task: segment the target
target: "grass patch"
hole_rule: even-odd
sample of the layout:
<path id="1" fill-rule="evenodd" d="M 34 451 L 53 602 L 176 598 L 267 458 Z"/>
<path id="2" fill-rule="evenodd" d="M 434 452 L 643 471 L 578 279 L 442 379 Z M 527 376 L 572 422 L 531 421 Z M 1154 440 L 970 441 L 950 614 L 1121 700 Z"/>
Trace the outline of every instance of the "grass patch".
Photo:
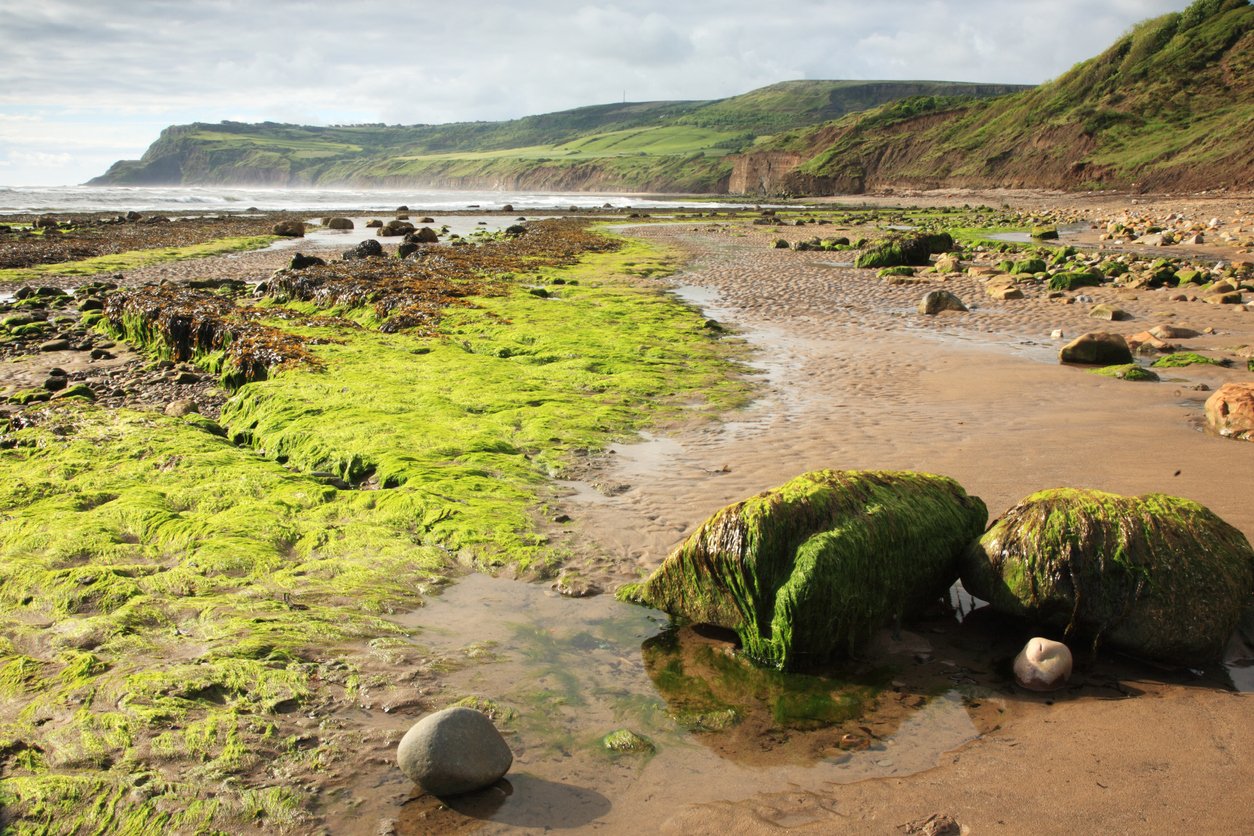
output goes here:
<path id="1" fill-rule="evenodd" d="M 9 282 L 35 281 L 48 276 L 89 276 L 103 273 L 122 272 L 165 262 L 187 260 L 241 251 L 261 249 L 278 240 L 276 236 L 263 235 L 259 236 L 229 237 L 193 245 L 153 249 L 135 250 L 74 261 L 0 270 L 0 283 Z"/>

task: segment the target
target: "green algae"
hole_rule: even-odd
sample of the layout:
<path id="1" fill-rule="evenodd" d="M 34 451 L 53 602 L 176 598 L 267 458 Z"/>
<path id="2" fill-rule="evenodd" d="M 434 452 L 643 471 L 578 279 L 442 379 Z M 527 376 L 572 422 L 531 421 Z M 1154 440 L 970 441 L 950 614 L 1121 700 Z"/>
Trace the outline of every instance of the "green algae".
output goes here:
<path id="1" fill-rule="evenodd" d="M 1136 382 L 1152 382 L 1161 380 L 1157 374 L 1134 363 L 1130 364 L 1113 365 L 1091 370 L 1091 373 L 1112 378 Z"/>
<path id="2" fill-rule="evenodd" d="M 38 280 L 45 277 L 66 275 L 81 276 L 120 272 L 167 262 L 194 259 L 234 252 L 261 249 L 278 240 L 276 236 L 238 236 L 218 239 L 193 245 L 129 251 L 74 261 L 35 265 L 29 267 L 0 269 L 0 283 Z"/>
<path id="3" fill-rule="evenodd" d="M 882 672 L 840 677 L 788 672 L 755 664 L 742 654 L 731 652 L 725 647 L 700 639 L 688 629 L 671 629 L 645 642 L 642 652 L 647 673 L 667 705 L 668 713 L 677 726 L 702 735 L 728 731 L 743 723 L 773 729 L 800 730 L 832 727 L 860 719 L 874 706 L 885 684 Z"/>
<path id="4" fill-rule="evenodd" d="M 647 738 L 627 728 L 623 728 L 611 732 L 603 736 L 599 742 L 599 747 L 613 755 L 627 755 L 650 756 L 656 753 L 656 746 Z"/>
<path id="5" fill-rule="evenodd" d="M 383 615 L 412 607 L 450 572 L 456 558 L 544 574 L 561 558 L 534 526 L 552 476 L 579 454 L 690 408 L 696 394 L 713 410 L 740 402 L 747 387 L 729 376 L 731 352 L 697 315 L 659 290 L 621 279 L 622 271 L 661 273 L 677 262 L 675 255 L 631 242 L 569 266 L 536 268 L 561 293 L 539 300 L 519 285 L 451 316 L 435 336 L 377 333 L 349 322 L 290 320 L 276 307 L 272 327 L 310 338 L 322 366 L 290 367 L 241 388 L 223 411 L 222 422 L 104 409 L 79 401 L 43 408 L 37 426 L 8 435 L 15 446 L 0 452 L 0 631 L 1 749 L 6 752 L 0 797 L 17 833 L 55 829 L 140 832 L 145 824 L 176 831 L 236 831 L 246 821 L 277 830 L 309 821 L 303 791 L 279 789 L 275 777 L 313 768 L 332 741 L 306 752 L 287 717 L 299 706 L 349 704 L 367 679 L 357 646 L 400 634 Z M 325 483 L 326 470 L 366 490 L 339 490 Z"/>
<path id="6" fill-rule="evenodd" d="M 875 243 L 856 258 L 855 266 L 861 268 L 881 268 L 899 266 L 925 266 L 929 264 L 931 254 L 950 250 L 953 246 L 953 238 L 947 232 L 908 235 L 894 235 Z"/>
<path id="7" fill-rule="evenodd" d="M 1226 365 L 1224 361 L 1208 357 L 1192 352 L 1178 352 L 1158 358 L 1152 365 L 1157 368 L 1177 368 L 1195 365 Z"/>
<path id="8" fill-rule="evenodd" d="M 1050 277 L 1048 287 L 1052 290 L 1073 290 L 1083 287 L 1098 286 L 1103 283 L 1104 277 L 1098 273 L 1090 272 L 1061 272 Z"/>
<path id="9" fill-rule="evenodd" d="M 1217 660 L 1254 588 L 1254 551 L 1241 533 L 1195 501 L 1160 494 L 1126 497 L 1094 490 L 1052 489 L 1030 495 L 995 522 L 963 558 L 962 581 L 967 590 L 1007 614 L 1064 628 L 1068 632 L 1152 658 L 1192 665 Z"/>
<path id="10" fill-rule="evenodd" d="M 928 474 L 881 471 L 817 471 L 724 509 L 705 521 L 637 590 L 640 601 L 691 620 L 736 630 L 746 653 L 767 664 L 788 668 L 820 663 L 855 652 L 881 625 L 910 615 L 950 585 L 957 576 L 956 557 L 983 528 L 987 513 L 983 503 L 949 479 Z"/>

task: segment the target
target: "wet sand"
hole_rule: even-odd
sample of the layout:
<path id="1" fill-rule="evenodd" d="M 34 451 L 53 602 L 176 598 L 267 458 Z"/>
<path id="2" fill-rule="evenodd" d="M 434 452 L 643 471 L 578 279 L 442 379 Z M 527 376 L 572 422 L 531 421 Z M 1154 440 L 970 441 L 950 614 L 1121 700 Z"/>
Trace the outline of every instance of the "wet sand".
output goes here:
<path id="1" fill-rule="evenodd" d="M 1037 299 L 997 302 L 984 298 L 977 280 L 962 277 L 924 286 L 890 287 L 868 272 L 830 266 L 834 254 L 769 250 L 767 235 L 651 228 L 637 234 L 682 246 L 695 256 L 688 270 L 673 278 L 680 294 L 701 303 L 708 314 L 737 329 L 754 348 L 765 386 L 763 399 L 725 424 L 675 429 L 641 444 L 620 446 L 594 478 L 619 490 L 608 496 L 581 489 L 566 500 L 582 539 L 598 544 L 587 564 L 608 585 L 652 569 L 685 534 L 717 507 L 821 467 L 918 469 L 952 476 L 986 501 L 993 517 L 1036 489 L 1079 485 L 1128 494 L 1162 491 L 1199 500 L 1254 539 L 1254 447 L 1204 433 L 1199 424 L 1207 388 L 1250 377 L 1242 367 L 1166 370 L 1163 382 L 1145 385 L 1107 379 L 1057 364 L 1054 328 L 1071 337 L 1094 329 L 1133 334 L 1160 322 L 1215 328 L 1216 334 L 1188 343 L 1193 349 L 1229 349 L 1254 343 L 1254 316 L 1235 307 L 1168 301 L 1166 292 L 1085 289 L 1097 301 L 1116 301 L 1136 317 L 1124 323 L 1088 319 L 1088 305 Z M 615 801 L 612 821 L 644 821 L 671 833 L 811 831 L 892 833 L 933 813 L 947 813 L 973 832 L 1244 833 L 1254 806 L 1254 706 L 1249 695 L 1141 667 L 1115 672 L 1104 655 L 1088 667 L 1088 676 L 1115 675 L 1129 695 L 1076 688 L 1052 702 L 1005 686 L 1006 715 L 999 728 L 937 758 L 934 768 L 908 777 L 841 783 L 814 773 L 793 791 L 756 792 L 727 780 L 726 773 L 668 776 L 704 792 L 726 780 L 721 800 L 656 808 L 637 785 Z M 929 318 L 914 313 L 914 303 L 931 287 L 945 287 L 979 308 Z"/>

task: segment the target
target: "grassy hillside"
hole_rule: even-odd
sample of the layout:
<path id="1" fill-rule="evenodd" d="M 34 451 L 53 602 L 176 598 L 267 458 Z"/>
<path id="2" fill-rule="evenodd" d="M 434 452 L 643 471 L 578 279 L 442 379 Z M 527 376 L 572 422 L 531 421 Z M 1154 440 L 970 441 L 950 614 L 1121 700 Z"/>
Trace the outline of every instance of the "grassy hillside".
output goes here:
<path id="1" fill-rule="evenodd" d="M 855 192 L 890 184 L 1091 188 L 1211 188 L 1254 183 L 1254 10 L 1246 0 L 1199 0 L 1184 11 L 1145 21 L 1129 31 L 1101 55 L 1079 64 L 1054 82 L 998 99 L 960 102 L 939 96 L 900 100 L 823 126 L 778 136 L 755 151 L 798 157 L 800 164 L 768 185 L 775 190 L 812 194 Z"/>
<path id="2" fill-rule="evenodd" d="M 857 110 L 916 95 L 992 96 L 1007 93 L 1022 87 L 922 81 L 789 81 L 723 100 L 628 103 L 593 106 L 507 121 L 405 126 L 374 125 L 319 127 L 266 123 L 191 124 L 167 128 L 139 161 L 119 161 L 92 185 L 224 184 L 303 185 L 398 185 L 724 192 L 733 167 L 730 156 L 750 149 L 766 135 L 829 121 Z"/>

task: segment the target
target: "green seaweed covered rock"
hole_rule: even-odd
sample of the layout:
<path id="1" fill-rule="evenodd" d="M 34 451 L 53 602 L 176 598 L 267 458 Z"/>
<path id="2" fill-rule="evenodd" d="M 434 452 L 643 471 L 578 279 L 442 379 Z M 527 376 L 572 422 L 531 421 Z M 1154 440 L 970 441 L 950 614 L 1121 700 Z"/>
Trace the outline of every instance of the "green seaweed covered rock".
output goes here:
<path id="1" fill-rule="evenodd" d="M 821 662 L 853 652 L 886 622 L 908 614 L 945 590 L 957 577 L 956 559 L 982 531 L 987 518 L 986 506 L 949 478 L 913 472 L 823 470 L 804 474 L 781 486 L 725 508 L 713 515 L 673 552 L 636 593 L 643 602 L 691 620 L 736 630 L 748 655 L 781 668 Z"/>
<path id="2" fill-rule="evenodd" d="M 1254 589 L 1254 552 L 1243 534 L 1194 501 L 1160 494 L 1128 497 L 1093 490 L 1053 489 L 1031 495 L 998 519 L 964 557 L 961 580 L 968 591 L 1005 613 L 1058 626 L 1141 656 L 1195 666 L 1218 659 Z"/>

